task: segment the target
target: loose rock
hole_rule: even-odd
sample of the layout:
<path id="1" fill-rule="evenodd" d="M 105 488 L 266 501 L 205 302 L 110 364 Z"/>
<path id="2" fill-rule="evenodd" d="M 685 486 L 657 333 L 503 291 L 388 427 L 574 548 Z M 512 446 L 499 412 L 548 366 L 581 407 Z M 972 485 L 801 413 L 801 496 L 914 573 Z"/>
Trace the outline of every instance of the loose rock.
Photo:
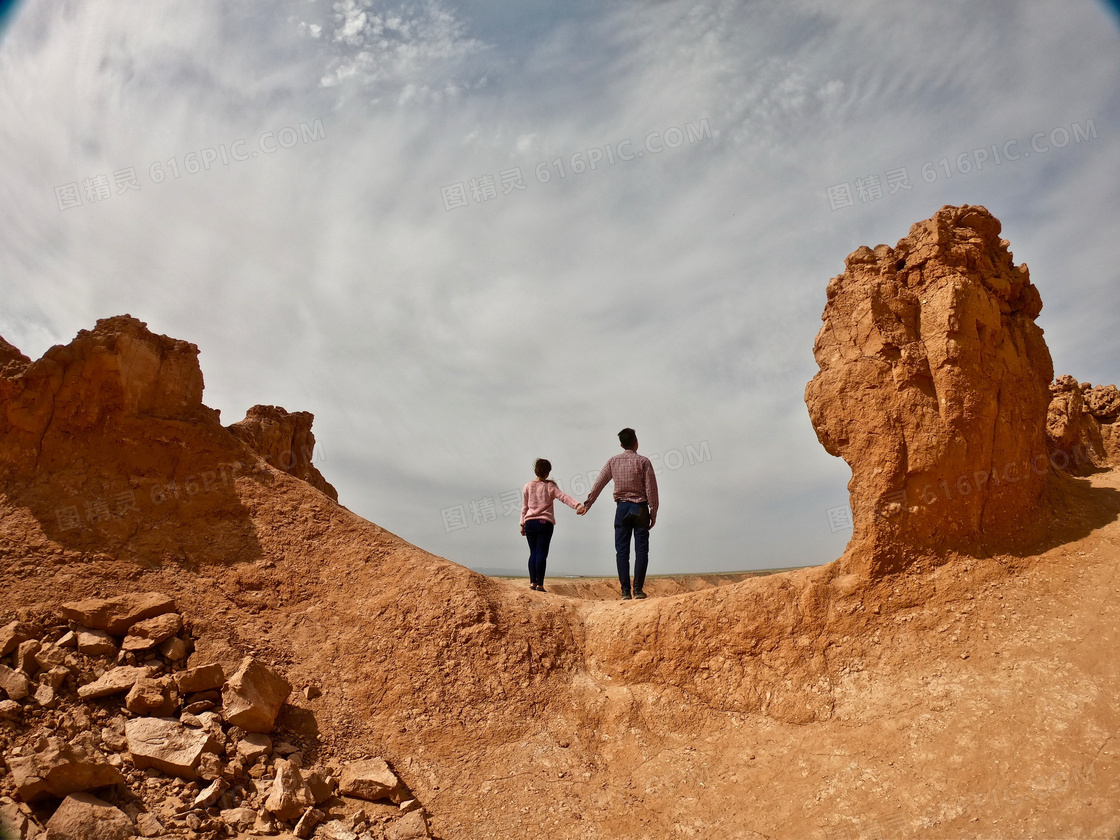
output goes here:
<path id="1" fill-rule="evenodd" d="M 89 794 L 80 793 L 66 797 L 46 825 L 48 840 L 126 840 L 135 836 L 132 824 L 127 815 L 112 805 Z"/>
<path id="2" fill-rule="evenodd" d="M 188 729 L 176 721 L 159 718 L 140 718 L 126 722 L 126 739 L 136 767 L 142 769 L 153 767 L 167 773 L 189 780 L 196 780 L 199 776 L 197 771 L 204 752 L 217 752 L 218 747 L 211 735 L 205 730 Z"/>
<path id="3" fill-rule="evenodd" d="M 277 714 L 292 690 L 292 686 L 284 679 L 255 658 L 245 657 L 236 673 L 229 679 L 222 693 L 224 718 L 230 723 L 250 732 L 268 733 L 273 728 Z"/>
<path id="4" fill-rule="evenodd" d="M 139 621 L 175 611 L 175 603 L 173 599 L 160 593 L 143 593 L 141 594 L 127 594 L 108 599 L 92 599 L 62 604 L 61 610 L 64 616 L 87 627 L 102 630 L 114 635 L 124 635 L 132 625 Z"/>
<path id="5" fill-rule="evenodd" d="M 82 699 L 95 699 L 129 691 L 140 680 L 150 676 L 154 673 L 155 668 L 150 666 L 119 666 L 107 672 L 99 679 L 78 689 L 78 696 Z"/>
<path id="6" fill-rule="evenodd" d="M 397 803 L 407 796 L 404 786 L 385 761 L 379 757 L 350 763 L 342 768 L 338 784 L 340 793 L 369 801 L 387 798 Z"/>
<path id="7" fill-rule="evenodd" d="M 71 744 L 56 738 L 46 738 L 43 749 L 29 756 L 12 757 L 7 760 L 18 796 L 25 802 L 32 802 L 46 796 L 61 796 L 125 782 L 120 772 L 110 764 L 102 753 L 88 744 Z"/>

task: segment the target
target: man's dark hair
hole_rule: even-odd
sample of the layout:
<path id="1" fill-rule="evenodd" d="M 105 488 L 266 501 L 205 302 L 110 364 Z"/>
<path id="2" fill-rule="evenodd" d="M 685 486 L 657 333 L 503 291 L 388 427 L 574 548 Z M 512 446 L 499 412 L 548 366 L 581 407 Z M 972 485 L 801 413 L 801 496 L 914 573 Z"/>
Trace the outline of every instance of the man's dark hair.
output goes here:
<path id="1" fill-rule="evenodd" d="M 534 467 L 534 471 L 537 477 L 541 478 L 542 480 L 547 478 L 551 471 L 552 465 L 547 459 L 540 458 L 536 460 Z"/>
<path id="2" fill-rule="evenodd" d="M 626 449 L 632 448 L 637 442 L 637 438 L 635 430 L 631 428 L 625 428 L 618 433 L 621 446 Z"/>

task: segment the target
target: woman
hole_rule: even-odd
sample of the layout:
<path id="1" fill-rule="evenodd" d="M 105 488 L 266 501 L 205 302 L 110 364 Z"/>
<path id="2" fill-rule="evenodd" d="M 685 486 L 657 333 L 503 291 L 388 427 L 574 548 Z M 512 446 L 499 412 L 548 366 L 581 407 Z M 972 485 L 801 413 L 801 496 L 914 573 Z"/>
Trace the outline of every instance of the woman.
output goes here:
<path id="1" fill-rule="evenodd" d="M 553 508 L 554 500 L 558 499 L 581 514 L 586 511 L 585 506 L 563 492 L 556 483 L 548 478 L 551 470 L 551 463 L 543 458 L 536 461 L 534 467 L 536 478 L 525 485 L 522 495 L 521 534 L 527 538 L 530 551 L 528 566 L 531 590 L 545 592 L 543 583 L 549 546 L 555 523 Z"/>

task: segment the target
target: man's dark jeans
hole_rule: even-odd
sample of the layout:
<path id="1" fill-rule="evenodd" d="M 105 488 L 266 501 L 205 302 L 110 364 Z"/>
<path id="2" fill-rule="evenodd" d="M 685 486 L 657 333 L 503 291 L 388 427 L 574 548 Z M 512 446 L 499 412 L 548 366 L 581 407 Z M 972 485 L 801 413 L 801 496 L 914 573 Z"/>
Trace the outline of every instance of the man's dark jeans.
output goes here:
<path id="1" fill-rule="evenodd" d="M 634 538 L 635 556 L 633 590 L 642 592 L 648 564 L 649 540 L 649 527 L 636 527 L 625 520 L 632 514 L 644 516 L 644 522 L 649 522 L 648 504 L 622 501 L 617 503 L 615 526 L 616 561 L 619 580 L 623 591 L 631 591 L 630 568 L 629 560 L 631 534 Z"/>
<path id="2" fill-rule="evenodd" d="M 528 567 L 530 582 L 539 585 L 543 585 L 550 542 L 554 531 L 554 523 L 545 520 L 535 519 L 530 519 L 525 522 L 525 533 L 530 551 Z"/>

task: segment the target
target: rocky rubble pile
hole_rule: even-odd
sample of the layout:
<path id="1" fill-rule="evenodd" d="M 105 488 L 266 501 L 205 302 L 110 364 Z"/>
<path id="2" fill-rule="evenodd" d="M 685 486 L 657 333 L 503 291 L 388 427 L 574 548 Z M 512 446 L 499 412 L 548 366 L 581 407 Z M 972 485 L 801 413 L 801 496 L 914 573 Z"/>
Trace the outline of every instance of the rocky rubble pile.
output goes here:
<path id="1" fill-rule="evenodd" d="M 247 655 L 233 673 L 199 656 L 189 627 L 172 599 L 157 592 L 64 603 L 61 617 L 22 616 L 0 628 L 0 737 L 5 775 L 0 783 L 0 827 L 16 840 L 121 840 L 135 836 L 212 840 L 245 835 L 280 835 L 327 840 L 407 840 L 430 837 L 424 812 L 384 759 L 371 758 L 335 767 L 306 763 L 297 737 L 276 729 L 278 717 L 293 687 L 268 664 Z"/>

